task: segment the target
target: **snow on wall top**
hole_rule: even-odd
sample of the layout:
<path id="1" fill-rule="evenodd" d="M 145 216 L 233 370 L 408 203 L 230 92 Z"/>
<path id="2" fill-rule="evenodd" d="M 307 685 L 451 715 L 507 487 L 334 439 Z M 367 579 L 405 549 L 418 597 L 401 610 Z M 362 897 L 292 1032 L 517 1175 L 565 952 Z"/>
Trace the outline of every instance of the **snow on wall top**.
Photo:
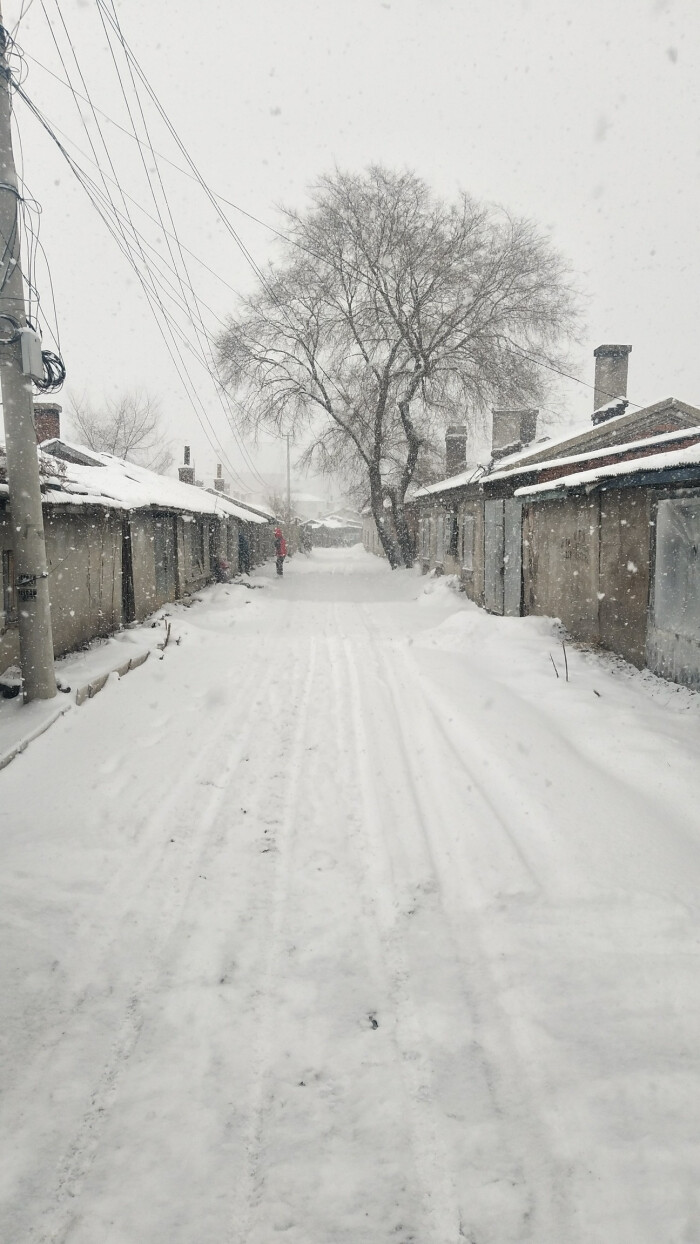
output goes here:
<path id="1" fill-rule="evenodd" d="M 579 462 L 586 462 L 616 454 L 622 454 L 655 445 L 661 446 L 696 435 L 700 440 L 700 426 L 696 428 L 685 428 L 669 433 L 662 433 L 638 440 L 618 444 L 567 456 L 542 460 L 528 465 L 527 470 L 534 473 Z M 505 470 L 489 473 L 488 480 L 492 481 L 506 479 L 523 472 L 523 465 Z"/>
<path id="2" fill-rule="evenodd" d="M 661 471 L 689 465 L 700 465 L 700 442 L 683 449 L 654 454 L 627 461 L 573 473 L 545 483 L 524 486 L 515 490 L 515 496 L 524 496 L 594 484 L 604 479 L 636 474 L 642 472 Z"/>
<path id="3" fill-rule="evenodd" d="M 700 410 L 671 396 L 653 404 L 613 416 L 595 425 L 587 422 L 557 436 L 531 444 L 511 457 L 499 460 L 499 472 L 511 468 L 531 469 L 530 464 L 545 458 L 562 458 L 555 450 L 570 444 L 572 453 L 592 442 L 600 446 L 601 438 L 609 438 L 609 443 L 614 442 L 615 436 L 645 420 L 653 420 L 656 416 L 671 415 L 681 422 L 686 421 L 688 427 L 700 423 Z"/>
<path id="4" fill-rule="evenodd" d="M 415 499 L 431 495 L 463 486 L 471 482 L 473 482 L 481 468 L 478 466 L 471 466 L 458 474 L 439 481 L 433 484 L 425 486 L 416 490 L 414 494 Z"/>

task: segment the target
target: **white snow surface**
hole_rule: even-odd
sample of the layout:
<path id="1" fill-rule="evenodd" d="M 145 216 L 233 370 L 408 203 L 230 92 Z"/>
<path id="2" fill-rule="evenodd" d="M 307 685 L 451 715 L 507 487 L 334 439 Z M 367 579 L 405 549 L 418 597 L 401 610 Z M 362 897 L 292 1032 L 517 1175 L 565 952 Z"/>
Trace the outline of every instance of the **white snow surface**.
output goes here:
<path id="1" fill-rule="evenodd" d="M 234 498 L 165 476 L 112 455 L 74 444 L 62 439 L 45 441 L 40 448 L 42 464 L 51 470 L 50 485 L 42 494 L 44 504 L 96 505 L 127 510 L 156 506 L 193 513 L 235 517 L 252 524 L 266 523 L 274 515 L 263 507 L 255 507 L 255 512 L 237 503 Z M 53 455 L 50 447 L 61 444 L 93 460 L 93 465 L 74 463 Z M 8 493 L 7 486 L 1 486 L 0 491 Z M 45 474 L 42 483 L 50 482 Z"/>
<path id="2" fill-rule="evenodd" d="M 479 464 L 475 464 L 468 467 L 456 475 L 448 477 L 437 482 L 417 489 L 414 494 L 415 499 L 464 486 L 470 483 L 474 482 L 479 472 L 483 472 L 483 468 Z"/>
<path id="3" fill-rule="evenodd" d="M 567 644 L 568 683 L 559 624 L 547 619 L 501 619 L 485 615 L 443 581 L 396 571 L 357 547 L 292 557 L 281 580 L 266 568 L 251 579 L 267 589 L 215 584 L 192 608 L 169 607 L 172 642 L 138 669 L 60 719 L 0 773 L 2 971 L 0 1239 L 11 1244 L 391 1244 L 685 1244 L 699 1239 L 700 962 L 700 697 L 616 661 Z"/>

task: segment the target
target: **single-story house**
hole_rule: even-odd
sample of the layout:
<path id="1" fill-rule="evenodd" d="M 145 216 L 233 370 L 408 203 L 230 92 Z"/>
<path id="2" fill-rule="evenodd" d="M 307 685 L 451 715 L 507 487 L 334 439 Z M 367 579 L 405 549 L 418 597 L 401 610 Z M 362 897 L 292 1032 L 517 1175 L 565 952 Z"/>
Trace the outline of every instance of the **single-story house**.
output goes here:
<path id="1" fill-rule="evenodd" d="M 536 613 L 560 617 L 573 637 L 602 644 L 631 661 L 694 685 L 699 605 L 691 591 L 694 523 L 692 501 L 700 443 L 700 409 L 672 398 L 630 411 L 625 395 L 628 346 L 602 346 L 596 352 L 596 398 L 608 399 L 593 412 L 592 422 L 547 441 L 534 441 L 535 412 L 494 412 L 493 459 L 484 471 L 472 467 L 419 491 L 422 569 L 459 574 L 468 596 L 494 613 L 513 615 Z M 678 605 L 681 590 L 676 581 L 672 619 L 664 613 L 668 597 L 659 595 L 659 557 L 664 582 L 669 579 L 670 515 L 682 515 L 687 525 L 687 542 L 673 554 L 687 579 L 686 604 Z"/>
<path id="2" fill-rule="evenodd" d="M 232 499 L 152 472 L 128 462 L 72 444 L 57 436 L 42 442 L 39 453 L 54 649 L 57 656 L 135 620 L 140 620 L 164 604 L 198 590 L 214 577 L 216 561 L 226 561 L 235 570 L 238 566 L 238 530 L 245 529 L 258 560 L 262 560 L 271 541 L 271 520 Z M 2 597 L 0 603 L 0 672 L 18 662 L 17 599 L 9 508 L 9 491 L 3 453 L 0 449 L 0 541 Z"/>
<path id="3" fill-rule="evenodd" d="M 591 464 L 552 481 L 518 488 L 516 496 L 523 504 L 523 547 L 524 613 L 559 616 L 574 638 L 603 645 L 636 665 L 692 686 L 700 686 L 700 425 L 693 443 L 670 445 L 665 437 L 657 452 L 636 460 Z"/>

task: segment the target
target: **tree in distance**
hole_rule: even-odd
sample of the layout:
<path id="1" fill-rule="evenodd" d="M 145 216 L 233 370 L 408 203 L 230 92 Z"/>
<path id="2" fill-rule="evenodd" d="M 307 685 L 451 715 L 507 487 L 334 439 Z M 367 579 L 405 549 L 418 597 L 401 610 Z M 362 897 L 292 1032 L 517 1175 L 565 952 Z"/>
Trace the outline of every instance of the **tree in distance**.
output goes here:
<path id="1" fill-rule="evenodd" d="M 96 409 L 87 398 L 72 399 L 68 417 L 84 445 L 98 452 L 105 452 L 163 475 L 173 463 L 173 457 L 164 427 L 158 400 L 139 390 L 125 392 L 114 399 L 105 399 Z"/>
<path id="2" fill-rule="evenodd" d="M 216 344 L 226 385 L 239 394 L 245 427 L 289 432 L 306 440 L 305 463 L 363 486 L 391 567 L 412 564 L 413 550 L 404 507 L 408 486 L 436 477 L 434 463 L 448 422 L 479 422 L 488 407 L 538 404 L 547 389 L 548 367 L 562 366 L 560 350 L 576 321 L 576 302 L 564 261 L 534 223 L 461 194 L 453 204 L 437 198 L 416 174 L 372 167 L 361 173 L 333 172 L 312 188 L 310 205 L 305 211 L 285 210 L 281 259 L 263 274 L 255 291 L 229 319 Z"/>

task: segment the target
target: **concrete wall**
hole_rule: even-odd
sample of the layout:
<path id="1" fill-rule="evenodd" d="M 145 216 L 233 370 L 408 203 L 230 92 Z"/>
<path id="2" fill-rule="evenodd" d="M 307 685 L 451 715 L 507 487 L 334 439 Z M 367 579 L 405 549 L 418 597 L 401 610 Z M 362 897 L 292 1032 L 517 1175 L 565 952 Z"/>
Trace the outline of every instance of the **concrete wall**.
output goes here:
<path id="1" fill-rule="evenodd" d="M 211 576 L 209 538 L 209 521 L 206 517 L 194 516 L 178 516 L 178 556 L 179 596 L 199 590 L 209 581 Z"/>
<path id="2" fill-rule="evenodd" d="M 424 543 L 420 529 L 417 547 L 417 557 L 423 573 L 434 570 L 459 576 L 462 588 L 471 600 L 483 605 L 484 595 L 484 506 L 480 497 L 460 502 L 455 508 L 439 505 L 423 505 L 420 512 L 422 520 L 429 524 L 429 530 Z M 438 522 L 444 522 L 446 513 L 456 513 L 457 526 L 457 553 L 450 553 L 449 542 L 445 537 L 441 558 L 439 557 Z"/>
<path id="3" fill-rule="evenodd" d="M 112 511 L 87 511 L 83 509 L 70 513 L 63 507 L 47 507 L 44 514 L 54 650 L 57 655 L 73 650 L 93 638 L 109 635 L 120 626 L 122 611 L 121 554 L 121 516 Z"/>
<path id="4" fill-rule="evenodd" d="M 229 564 L 230 575 L 236 575 L 239 571 L 239 532 L 243 524 L 231 516 L 226 523 L 226 559 Z"/>
<path id="5" fill-rule="evenodd" d="M 138 511 L 130 516 L 129 525 L 131 540 L 135 618 L 140 621 L 169 600 L 175 600 L 177 582 L 176 565 L 175 529 L 170 516 Z M 158 541 L 166 523 L 172 532 L 170 555 L 167 560 L 165 576 L 156 578 L 156 526 L 159 530 Z"/>
<path id="6" fill-rule="evenodd" d="M 364 548 L 369 552 L 379 556 L 385 556 L 383 548 L 381 544 L 374 519 L 373 514 L 370 513 L 363 516 L 362 540 Z"/>
<path id="7" fill-rule="evenodd" d="M 162 511 L 139 511 L 127 516 L 122 511 L 46 505 L 44 512 L 54 646 L 56 656 L 77 648 L 95 638 L 115 632 L 125 620 L 123 614 L 122 552 L 123 527 L 129 531 L 133 574 L 133 610 L 135 619 L 142 620 L 166 603 L 204 586 L 211 578 L 213 556 L 222 554 L 235 574 L 238 569 L 238 521 L 196 516 L 192 519 Z M 4 616 L 0 597 L 0 672 L 19 661 L 18 626 Z M 270 556 L 271 529 L 257 524 L 253 547 L 258 562 Z M 5 509 L 0 507 L 0 553 L 12 547 L 9 517 Z"/>
<path id="8" fill-rule="evenodd" d="M 121 548 L 121 516 L 116 512 L 63 506 L 46 507 L 44 515 L 54 651 L 57 656 L 77 648 L 94 638 L 108 635 L 120 627 L 122 614 Z M 19 661 L 18 630 L 0 614 L 0 671 Z M 3 513 L 0 517 L 0 544 L 4 550 L 11 547 L 8 517 Z"/>
<path id="9" fill-rule="evenodd" d="M 524 516 L 524 612 L 559 617 L 574 638 L 603 645 L 641 668 L 646 661 L 650 568 L 651 499 L 648 490 L 631 488 L 605 490 L 588 497 L 572 496 L 525 505 Z"/>
<path id="10" fill-rule="evenodd" d="M 598 533 L 600 505 L 599 496 L 588 497 L 567 496 L 561 500 L 543 501 L 525 506 L 523 513 L 523 609 L 526 614 L 558 617 L 573 637 L 589 642 L 598 642 L 600 637 L 598 602 L 599 582 Z"/>
<path id="11" fill-rule="evenodd" d="M 465 592 L 472 601 L 483 606 L 484 600 L 484 512 L 483 501 L 476 499 L 463 502 L 460 507 L 460 547 L 462 551 L 462 565 L 460 571 L 461 582 Z M 472 536 L 471 543 L 471 554 L 472 570 L 464 569 L 465 545 L 469 543 L 468 538 L 470 531 Z M 473 522 L 465 527 L 465 520 L 470 518 Z"/>
<path id="12" fill-rule="evenodd" d="M 19 661 L 19 640 L 17 626 L 5 615 L 3 596 L 0 596 L 0 673 Z M 11 527 L 8 511 L 4 508 L 0 508 L 0 577 L 2 573 L 2 554 L 5 550 L 12 551 L 12 540 Z M 0 593 L 3 589 L 3 584 L 0 579 Z"/>
<path id="13" fill-rule="evenodd" d="M 599 637 L 602 644 L 639 667 L 645 666 L 649 601 L 651 536 L 652 532 L 651 496 L 647 489 L 629 488 L 622 490 L 604 490 L 600 496 L 599 597 Z"/>

